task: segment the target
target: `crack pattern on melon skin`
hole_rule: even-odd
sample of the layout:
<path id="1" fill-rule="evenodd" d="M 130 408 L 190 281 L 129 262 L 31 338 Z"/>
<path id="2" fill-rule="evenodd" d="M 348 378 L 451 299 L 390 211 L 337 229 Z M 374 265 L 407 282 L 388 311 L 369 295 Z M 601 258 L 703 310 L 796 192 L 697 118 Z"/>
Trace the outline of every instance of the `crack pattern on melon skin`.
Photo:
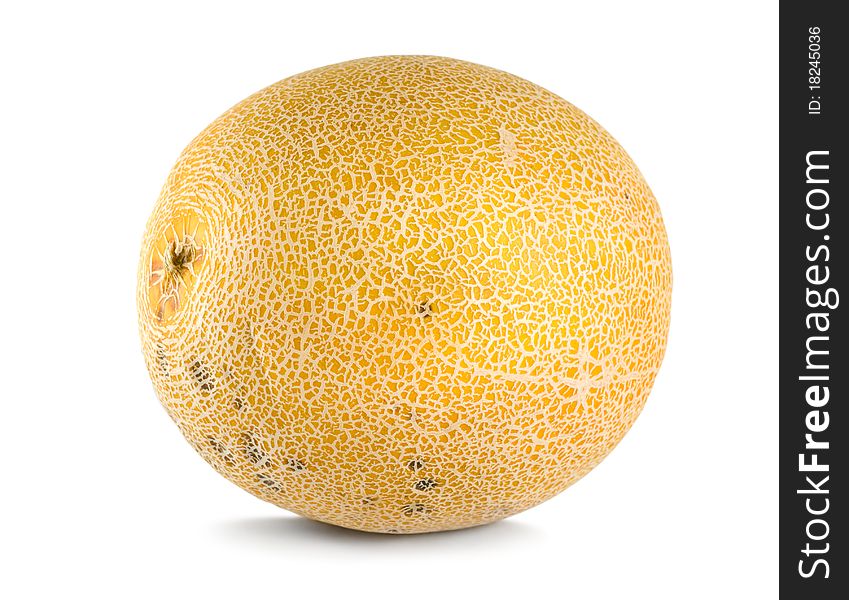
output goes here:
<path id="1" fill-rule="evenodd" d="M 229 479 L 257 496 L 303 516 L 355 529 L 399 533 L 457 529 L 500 519 L 536 505 L 565 489 L 598 464 L 622 438 L 642 409 L 664 354 L 671 299 L 671 260 L 659 208 L 638 169 L 612 137 L 576 107 L 527 81 L 483 66 L 437 57 L 380 57 L 329 66 L 288 78 L 246 99 L 216 120 L 185 149 L 169 176 L 147 226 L 139 269 L 139 323 L 144 354 L 158 398 L 197 451 Z M 152 257 L 166 247 L 168 230 L 174 224 L 202 225 L 203 258 L 177 310 L 157 319 L 151 295 Z"/>

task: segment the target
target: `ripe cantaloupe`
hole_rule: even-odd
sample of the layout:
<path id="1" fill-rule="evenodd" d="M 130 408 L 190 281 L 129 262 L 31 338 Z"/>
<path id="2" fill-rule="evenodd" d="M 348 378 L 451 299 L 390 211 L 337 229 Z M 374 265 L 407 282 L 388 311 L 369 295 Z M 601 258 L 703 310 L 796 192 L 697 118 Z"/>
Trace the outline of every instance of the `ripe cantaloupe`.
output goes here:
<path id="1" fill-rule="evenodd" d="M 551 498 L 587 473 L 611 451 L 639 415 L 661 363 L 668 331 L 671 291 L 670 253 L 658 205 L 638 169 L 616 141 L 584 113 L 552 93 L 512 75 L 468 62 L 430 56 L 394 56 L 354 60 L 293 76 L 252 95 L 217 119 L 186 148 L 169 176 L 148 223 L 142 245 L 137 295 L 143 352 L 158 397 L 189 442 L 221 474 L 258 497 L 309 518 L 365 531 L 408 533 L 462 528 L 502 519 Z"/>

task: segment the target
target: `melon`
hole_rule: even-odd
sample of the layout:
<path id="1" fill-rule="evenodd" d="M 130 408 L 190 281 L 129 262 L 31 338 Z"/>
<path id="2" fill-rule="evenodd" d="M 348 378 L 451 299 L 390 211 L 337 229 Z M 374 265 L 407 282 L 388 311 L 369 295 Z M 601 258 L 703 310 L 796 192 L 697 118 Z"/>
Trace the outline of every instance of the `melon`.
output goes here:
<path id="1" fill-rule="evenodd" d="M 219 117 L 185 148 L 166 181 L 143 235 L 136 300 L 143 353 L 158 398 L 191 446 L 222 475 L 255 496 L 310 519 L 370 532 L 413 533 L 462 528 L 499 520 L 550 499 L 586 474 L 615 447 L 640 413 L 663 359 L 672 298 L 670 252 L 658 204 L 637 167 L 616 140 L 581 110 L 547 90 L 508 73 L 464 61 L 430 56 L 387 56 L 350 61 L 292 76 L 255 93 Z"/>

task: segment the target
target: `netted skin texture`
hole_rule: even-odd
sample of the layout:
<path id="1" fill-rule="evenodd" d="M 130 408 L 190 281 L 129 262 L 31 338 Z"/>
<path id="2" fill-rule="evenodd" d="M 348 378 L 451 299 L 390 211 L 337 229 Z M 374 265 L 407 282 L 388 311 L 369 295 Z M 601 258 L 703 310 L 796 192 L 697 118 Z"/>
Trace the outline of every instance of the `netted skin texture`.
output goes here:
<path id="1" fill-rule="evenodd" d="M 308 518 L 364 531 L 410 533 L 462 528 L 499 520 L 549 499 L 586 474 L 614 448 L 641 412 L 662 360 L 668 331 L 671 296 L 671 256 L 657 202 L 636 166 L 617 142 L 586 114 L 549 91 L 510 74 L 471 63 L 439 57 L 395 56 L 357 60 L 313 70 L 281 81 L 247 98 L 216 120 L 185 149 L 166 181 L 143 236 L 137 294 L 143 354 L 159 400 L 189 442 L 217 471 L 255 496 Z"/>

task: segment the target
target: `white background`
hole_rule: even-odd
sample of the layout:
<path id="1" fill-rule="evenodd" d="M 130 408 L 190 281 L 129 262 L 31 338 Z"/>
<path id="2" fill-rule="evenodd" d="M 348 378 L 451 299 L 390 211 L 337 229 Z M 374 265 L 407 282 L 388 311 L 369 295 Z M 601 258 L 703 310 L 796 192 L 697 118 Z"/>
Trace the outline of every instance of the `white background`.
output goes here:
<path id="1" fill-rule="evenodd" d="M 773 598 L 777 588 L 777 201 L 778 9 L 767 2 L 714 2 L 702 7 L 682 2 L 339 2 L 240 2 L 28 3 L 0 8 L 0 195 L 2 385 L 0 393 L 0 458 L 2 462 L 0 596 L 7 598 L 526 598 Z M 187 445 L 155 399 L 137 341 L 134 289 L 140 236 L 161 185 L 181 149 L 210 121 L 241 98 L 290 74 L 352 58 L 393 53 L 446 55 L 494 66 L 538 83 L 580 106 L 612 132 L 638 163 L 661 204 L 674 256 L 673 324 L 666 359 L 643 415 L 613 454 L 587 477 L 546 504 L 492 526 L 451 533 L 416 536 L 366 535 L 308 522 L 261 502 L 220 477 Z"/>

